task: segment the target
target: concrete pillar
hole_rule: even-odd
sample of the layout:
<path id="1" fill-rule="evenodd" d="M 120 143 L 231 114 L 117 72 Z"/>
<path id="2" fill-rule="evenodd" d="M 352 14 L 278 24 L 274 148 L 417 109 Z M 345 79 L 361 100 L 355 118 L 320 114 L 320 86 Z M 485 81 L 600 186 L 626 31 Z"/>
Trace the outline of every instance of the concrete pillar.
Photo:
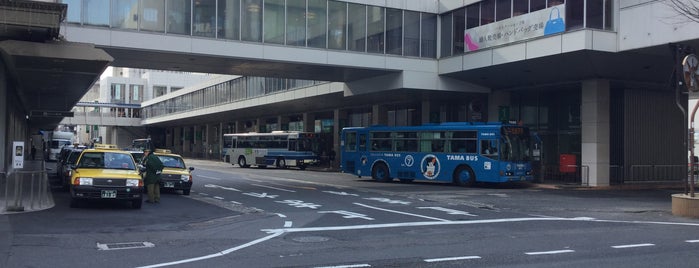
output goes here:
<path id="1" fill-rule="evenodd" d="M 582 130 L 581 137 L 582 148 L 581 157 L 581 173 L 583 185 L 589 177 L 589 186 L 608 186 L 610 179 L 609 173 L 610 165 L 610 92 L 610 84 L 608 80 L 596 79 L 598 80 L 587 80 L 582 82 L 581 125 Z"/>
<path id="2" fill-rule="evenodd" d="M 510 92 L 502 91 L 494 91 L 488 96 L 487 109 L 487 113 L 486 118 L 484 118 L 485 121 L 490 122 L 499 121 L 499 106 L 510 106 L 511 102 L 510 98 L 511 96 Z M 510 116 L 509 120 L 517 120 L 511 116 L 512 111 L 510 108 Z"/>
<path id="3" fill-rule="evenodd" d="M 0 126 L 7 126 L 7 118 L 8 116 L 6 107 L 8 107 L 7 89 L 8 85 L 8 81 L 6 73 L 6 68 L 2 57 L 0 57 L 0 107 L 4 107 L 0 111 Z M 7 128 L 0 130 L 0 172 L 8 172 L 9 167 L 11 167 L 6 160 L 8 150 L 6 149 L 7 144 L 11 144 L 7 137 Z M 39 147 L 37 151 L 39 151 L 43 148 Z"/>
<path id="4" fill-rule="evenodd" d="M 289 116 L 278 116 L 277 118 L 277 122 L 279 130 L 286 131 L 290 130 L 289 129 Z"/>
<path id="5" fill-rule="evenodd" d="M 175 127 L 173 130 L 174 140 L 173 138 L 174 145 L 173 147 L 177 153 L 182 154 L 184 153 L 183 143 L 182 142 L 185 127 Z"/>
<path id="6" fill-rule="evenodd" d="M 333 136 L 333 143 L 334 161 L 331 162 L 331 168 L 339 168 L 339 156 L 340 148 L 341 134 L 341 130 L 343 126 L 340 123 L 341 119 L 347 120 L 347 112 L 339 109 L 334 109 L 333 114 L 333 118 L 334 122 L 333 123 L 334 127 Z M 332 152 L 328 152 L 328 157 L 333 157 Z"/>
<path id="7" fill-rule="evenodd" d="M 309 132 L 314 133 L 315 131 L 315 115 L 311 113 L 303 113 L 303 122 L 304 132 Z"/>
<path id="8" fill-rule="evenodd" d="M 372 125 L 387 125 L 388 123 L 387 113 L 386 109 L 384 105 L 382 105 L 376 104 L 372 106 Z"/>
<path id="9" fill-rule="evenodd" d="M 431 102 L 428 100 L 424 100 L 422 101 L 421 110 L 421 124 L 426 124 L 430 123 L 430 114 Z"/>

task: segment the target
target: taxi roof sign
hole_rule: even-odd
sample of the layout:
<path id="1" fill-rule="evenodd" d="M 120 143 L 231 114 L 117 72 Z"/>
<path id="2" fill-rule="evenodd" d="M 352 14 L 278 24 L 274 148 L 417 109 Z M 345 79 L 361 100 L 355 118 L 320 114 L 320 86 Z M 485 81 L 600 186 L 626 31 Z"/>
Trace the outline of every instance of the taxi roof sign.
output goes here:
<path id="1" fill-rule="evenodd" d="M 169 153 L 171 153 L 171 150 L 167 149 L 155 149 L 155 153 L 171 154 Z"/>
<path id="2" fill-rule="evenodd" d="M 94 148 L 97 149 L 118 149 L 118 147 L 116 145 L 112 144 L 94 144 Z"/>

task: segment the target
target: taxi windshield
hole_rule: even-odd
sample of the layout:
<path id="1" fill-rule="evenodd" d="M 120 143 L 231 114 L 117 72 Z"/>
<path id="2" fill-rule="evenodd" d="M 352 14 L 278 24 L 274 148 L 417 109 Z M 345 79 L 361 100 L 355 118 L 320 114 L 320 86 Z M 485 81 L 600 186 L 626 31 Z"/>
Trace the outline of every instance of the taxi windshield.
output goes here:
<path id="1" fill-rule="evenodd" d="M 173 168 L 185 168 L 185 165 L 182 159 L 182 158 L 174 156 L 162 155 L 158 155 L 158 157 L 161 161 L 162 162 L 164 167 Z"/>
<path id="2" fill-rule="evenodd" d="M 118 169 L 126 169 L 131 170 L 135 169 L 134 159 L 127 153 L 103 152 L 85 152 L 80 159 L 77 168 L 95 168 Z"/>

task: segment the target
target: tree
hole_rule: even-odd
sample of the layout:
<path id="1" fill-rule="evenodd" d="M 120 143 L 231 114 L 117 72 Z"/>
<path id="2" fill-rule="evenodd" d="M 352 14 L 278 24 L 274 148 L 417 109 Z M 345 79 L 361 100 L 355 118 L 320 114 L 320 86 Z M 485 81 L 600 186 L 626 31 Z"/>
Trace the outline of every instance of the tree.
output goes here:
<path id="1" fill-rule="evenodd" d="M 687 19 L 694 22 L 699 22 L 699 0 L 666 0 L 666 3 L 678 13 Z"/>

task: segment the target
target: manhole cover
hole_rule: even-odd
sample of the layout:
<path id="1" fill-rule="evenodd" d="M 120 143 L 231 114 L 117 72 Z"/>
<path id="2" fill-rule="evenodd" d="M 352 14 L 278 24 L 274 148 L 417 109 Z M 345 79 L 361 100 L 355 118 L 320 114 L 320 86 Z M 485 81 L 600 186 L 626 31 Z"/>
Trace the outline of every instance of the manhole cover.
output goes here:
<path id="1" fill-rule="evenodd" d="M 307 236 L 303 237 L 300 237 L 292 238 L 293 241 L 306 243 L 323 242 L 328 241 L 329 239 L 329 238 L 317 236 Z"/>

